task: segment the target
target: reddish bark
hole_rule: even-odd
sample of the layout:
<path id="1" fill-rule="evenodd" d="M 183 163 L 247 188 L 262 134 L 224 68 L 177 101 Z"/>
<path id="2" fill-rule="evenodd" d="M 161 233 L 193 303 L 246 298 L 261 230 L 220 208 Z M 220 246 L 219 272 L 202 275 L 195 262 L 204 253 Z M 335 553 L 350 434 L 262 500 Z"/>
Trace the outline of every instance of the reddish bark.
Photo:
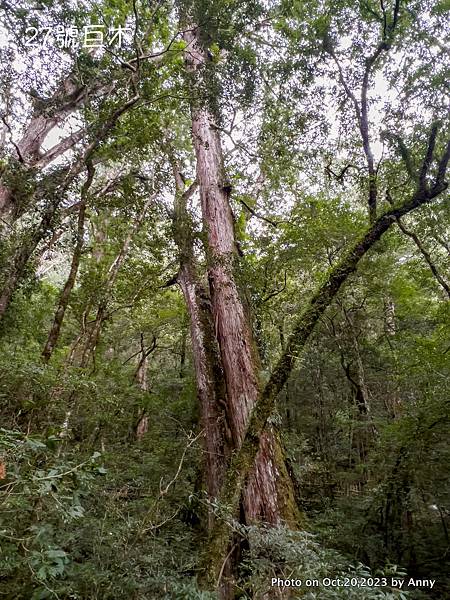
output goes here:
<path id="1" fill-rule="evenodd" d="M 219 351 L 215 334 L 209 294 L 198 277 L 196 261 L 193 250 L 192 225 L 186 207 L 187 200 L 196 188 L 195 184 L 183 192 L 184 185 L 176 165 L 174 169 L 177 191 L 175 203 L 173 230 L 180 257 L 180 267 L 177 279 L 184 296 L 190 320 L 190 332 L 198 398 L 200 407 L 202 427 L 204 431 L 205 471 L 205 481 L 209 499 L 216 499 L 220 490 L 231 450 L 231 441 L 226 411 L 226 391 Z M 212 526 L 212 512 L 209 516 L 209 526 Z"/>
<path id="2" fill-rule="evenodd" d="M 230 187 L 224 172 L 222 150 L 214 116 L 208 106 L 204 104 L 192 104 L 192 135 L 197 161 L 197 179 L 199 184 L 202 211 L 208 242 L 208 274 L 216 336 L 218 341 L 226 386 L 228 419 L 233 439 L 233 448 L 240 448 L 245 435 L 251 411 L 259 395 L 259 384 L 258 379 L 259 361 L 248 315 L 235 279 L 234 269 L 237 258 L 233 217 L 229 201 Z M 269 428 L 261 438 L 255 466 L 243 496 L 245 518 L 247 522 L 261 519 L 273 524 L 279 524 L 284 517 L 293 520 L 292 507 L 282 495 L 294 496 L 288 489 L 290 484 L 282 458 L 283 454 L 277 438 Z M 207 59 L 198 37 L 198 29 L 189 29 L 183 34 L 187 45 L 185 53 L 187 68 L 192 77 L 199 77 L 206 64 Z M 278 489 L 281 478 L 283 482 L 279 494 Z"/>
<path id="3" fill-rule="evenodd" d="M 183 293 L 190 318 L 190 330 L 197 391 L 201 414 L 201 425 L 203 429 L 204 459 L 204 474 L 206 487 L 209 499 L 213 501 L 217 499 L 223 484 L 233 445 L 228 419 L 226 390 L 218 345 L 214 330 L 214 325 L 209 294 L 198 278 L 189 225 L 187 221 L 187 213 L 178 204 L 178 213 L 174 220 L 175 239 L 180 251 L 180 269 L 177 279 Z M 219 589 L 221 599 L 230 599 L 234 597 L 233 574 L 234 564 L 233 548 L 222 567 L 222 576 Z M 212 509 L 208 513 L 208 529 L 212 530 L 214 523 L 214 515 Z"/>
<path id="4" fill-rule="evenodd" d="M 213 323 L 208 296 L 198 281 L 194 272 L 190 265 L 183 265 L 178 276 L 178 282 L 183 292 L 190 317 L 190 330 L 197 389 L 201 413 L 201 420 L 204 431 L 205 469 L 205 482 L 209 498 L 214 499 L 218 497 L 230 453 L 229 442 L 227 438 L 228 425 L 225 410 L 225 391 L 218 353 L 214 336 Z M 210 526 L 212 520 L 210 515 Z"/>
<path id="5" fill-rule="evenodd" d="M 221 493 L 220 499 L 237 513 L 242 490 L 249 475 L 260 450 L 260 442 L 274 409 L 277 396 L 285 384 L 296 362 L 322 315 L 335 298 L 341 287 L 358 267 L 359 262 L 397 219 L 430 202 L 448 188 L 448 183 L 445 179 L 447 167 L 450 157 L 450 140 L 438 164 L 438 173 L 431 186 L 420 184 L 412 197 L 402 205 L 387 212 L 378 218 L 358 241 L 348 250 L 339 263 L 334 266 L 325 282 L 319 287 L 301 313 L 283 352 L 256 404 L 241 448 L 233 455 Z M 217 522 L 211 534 L 208 549 L 209 554 L 215 554 L 223 550 L 228 544 L 231 536 L 227 523 Z M 205 579 L 211 583 L 215 583 L 219 569 L 216 564 L 204 562 Z"/>

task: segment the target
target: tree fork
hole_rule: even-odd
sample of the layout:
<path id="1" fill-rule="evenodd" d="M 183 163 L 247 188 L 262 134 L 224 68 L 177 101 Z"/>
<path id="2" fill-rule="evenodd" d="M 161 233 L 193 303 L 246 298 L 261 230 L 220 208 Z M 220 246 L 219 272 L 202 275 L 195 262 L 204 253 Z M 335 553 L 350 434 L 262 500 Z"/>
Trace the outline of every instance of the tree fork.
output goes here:
<path id="1" fill-rule="evenodd" d="M 214 116 L 205 99 L 197 99 L 191 103 L 192 136 L 197 162 L 197 179 L 200 190 L 201 205 L 207 240 L 208 275 L 215 332 L 219 346 L 227 392 L 227 410 L 235 450 L 240 447 L 246 431 L 250 414 L 260 391 L 258 378 L 259 358 L 249 319 L 248 308 L 242 298 L 242 294 L 236 282 L 235 271 L 237 256 L 233 217 L 229 201 L 230 187 L 224 168 L 221 144 Z M 293 487 L 285 465 L 279 436 L 271 429 L 262 436 L 260 448 L 253 471 L 243 493 L 244 514 L 247 523 L 262 520 L 277 525 L 284 521 L 293 524 L 298 517 L 295 502 L 285 501 L 294 498 Z M 194 27 L 184 31 L 186 68 L 193 81 L 194 88 L 201 89 L 202 76 L 208 63 L 208 56 L 202 46 L 199 27 Z"/>
<path id="2" fill-rule="evenodd" d="M 80 159 L 68 168 L 64 168 L 60 174 L 62 180 L 58 187 L 58 181 L 54 182 L 53 197 L 46 208 L 40 221 L 29 233 L 28 240 L 17 249 L 13 258 L 0 294 L 0 320 L 4 317 L 15 291 L 23 276 L 26 265 L 40 243 L 54 223 L 56 215 L 65 193 L 72 182 L 90 160 L 94 162 L 94 154 L 100 144 L 114 127 L 121 116 L 138 102 L 140 96 L 134 96 L 113 112 L 101 128 L 95 139 L 88 146 Z M 46 190 L 42 189 L 39 193 L 44 194 Z"/>
<path id="3" fill-rule="evenodd" d="M 356 270 L 359 262 L 363 257 L 391 226 L 397 219 L 430 202 L 447 188 L 448 184 L 445 180 L 446 169 L 450 158 L 450 143 L 449 141 L 439 162 L 437 178 L 432 186 L 420 185 L 412 198 L 401 206 L 393 209 L 380 216 L 331 271 L 327 279 L 318 289 L 302 313 L 288 341 L 286 348 L 273 371 L 269 381 L 260 395 L 251 415 L 247 431 L 241 447 L 233 456 L 220 497 L 221 504 L 231 508 L 232 512 L 236 514 L 242 490 L 253 466 L 259 447 L 259 441 L 274 410 L 276 398 L 286 382 L 297 360 L 300 356 L 317 323 L 350 275 Z M 223 520 L 217 522 L 211 534 L 206 555 L 215 556 L 228 546 L 231 532 L 229 525 Z M 205 560 L 202 564 L 205 580 L 213 587 L 218 576 L 216 564 Z"/>

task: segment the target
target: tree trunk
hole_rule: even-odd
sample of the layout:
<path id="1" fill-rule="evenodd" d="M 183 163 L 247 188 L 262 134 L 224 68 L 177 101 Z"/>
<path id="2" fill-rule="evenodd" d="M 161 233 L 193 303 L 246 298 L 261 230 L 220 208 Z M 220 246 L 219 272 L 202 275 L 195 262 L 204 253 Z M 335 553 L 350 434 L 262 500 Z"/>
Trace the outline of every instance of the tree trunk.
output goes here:
<path id="1" fill-rule="evenodd" d="M 101 328 L 105 319 L 109 296 L 113 288 L 120 270 L 127 257 L 130 245 L 134 236 L 140 228 L 144 219 L 147 209 L 154 200 L 155 195 L 151 195 L 144 204 L 143 208 L 134 221 L 123 242 L 121 250 L 114 260 L 109 269 L 107 279 L 102 285 L 102 298 L 99 304 L 94 322 L 88 335 L 82 354 L 80 366 L 86 367 L 94 353 L 99 340 Z"/>
<path id="2" fill-rule="evenodd" d="M 226 388 L 217 340 L 215 334 L 209 294 L 199 279 L 193 249 L 190 222 L 185 203 L 185 195 L 177 195 L 174 223 L 174 237 L 180 251 L 180 268 L 177 279 L 184 296 L 190 320 L 190 332 L 198 398 L 201 412 L 201 425 L 204 431 L 203 437 L 204 449 L 204 477 L 209 501 L 216 501 L 221 490 L 233 447 L 233 443 L 229 421 Z M 231 600 L 234 596 L 234 576 L 236 565 L 236 545 L 232 543 L 232 550 L 228 553 L 224 562 L 221 556 L 222 568 L 220 581 L 218 585 L 220 597 L 224 600 Z M 208 531 L 212 530 L 214 523 L 214 513 L 211 508 L 208 512 Z"/>
<path id="3" fill-rule="evenodd" d="M 139 361 L 134 375 L 134 379 L 139 388 L 145 393 L 149 391 L 148 374 L 148 357 L 156 348 L 156 337 L 154 337 L 151 346 L 145 349 L 144 334 L 141 332 L 140 340 L 141 348 Z M 140 440 L 148 432 L 149 418 L 145 407 L 138 411 L 133 428 L 133 432 L 135 439 Z"/>
<path id="4" fill-rule="evenodd" d="M 65 314 L 75 282 L 78 271 L 84 240 L 84 230 L 86 207 L 86 195 L 94 177 L 94 171 L 91 165 L 88 165 L 88 178 L 83 187 L 81 194 L 82 198 L 79 208 L 76 243 L 73 254 L 70 271 L 64 287 L 61 294 L 53 323 L 51 328 L 44 348 L 42 353 L 43 361 L 48 362 L 57 343 Z"/>
<path id="5" fill-rule="evenodd" d="M 148 358 L 150 351 L 146 350 L 144 344 L 143 334 L 141 334 L 141 350 L 139 362 L 134 376 L 135 381 L 138 386 L 142 391 L 147 392 L 149 389 L 147 372 L 148 366 Z"/>
<path id="6" fill-rule="evenodd" d="M 197 393 L 199 399 L 201 414 L 201 421 L 204 432 L 205 466 L 205 481 L 208 495 L 211 500 L 217 499 L 231 451 L 232 442 L 226 409 L 226 395 L 219 355 L 214 334 L 213 322 L 208 294 L 198 280 L 192 265 L 184 264 L 181 268 L 178 277 L 178 281 L 184 296 L 190 317 L 190 325 L 194 367 L 196 376 Z M 211 527 L 213 517 L 211 512 L 208 519 Z"/>
<path id="7" fill-rule="evenodd" d="M 13 295 L 24 273 L 26 265 L 39 244 L 45 237 L 54 223 L 56 213 L 70 184 L 86 165 L 92 161 L 93 155 L 100 143 L 108 134 L 122 115 L 139 101 L 139 96 L 134 96 L 117 109 L 106 121 L 97 136 L 86 149 L 81 159 L 77 160 L 71 167 L 61 169 L 56 179 L 51 174 L 47 185 L 42 184 L 39 190 L 40 196 L 48 195 L 50 187 L 51 200 L 49 201 L 40 223 L 28 233 L 26 240 L 16 251 L 6 275 L 0 297 L 0 319 L 2 319 L 9 306 Z"/>
<path id="8" fill-rule="evenodd" d="M 396 219 L 430 202 L 448 187 L 445 177 L 447 165 L 450 158 L 450 141 L 440 161 L 438 175 L 432 187 L 419 187 L 413 197 L 400 206 L 381 215 L 333 268 L 325 281 L 314 294 L 300 315 L 283 353 L 273 371 L 269 381 L 262 392 L 252 413 L 247 431 L 241 448 L 233 455 L 219 499 L 237 513 L 239 502 L 244 484 L 252 469 L 259 450 L 259 441 L 273 412 L 277 396 L 283 387 L 297 360 L 301 355 L 310 336 L 320 318 L 336 296 L 342 286 L 356 269 L 362 258 L 391 226 Z M 227 523 L 217 522 L 211 534 L 207 552 L 212 556 L 226 547 L 230 538 L 230 533 Z M 212 584 L 217 578 L 217 565 L 205 562 L 203 566 L 207 580 Z"/>
<path id="9" fill-rule="evenodd" d="M 201 414 L 201 424 L 204 431 L 205 471 L 205 483 L 210 500 L 215 500 L 218 496 L 232 449 L 231 431 L 228 421 L 225 382 L 216 338 L 209 294 L 199 279 L 193 248 L 192 223 L 186 205 L 188 199 L 197 187 L 195 183 L 188 190 L 183 191 L 184 186 L 177 165 L 173 164 L 177 191 L 174 204 L 173 230 L 180 257 L 180 267 L 177 279 L 184 296 L 190 320 L 190 332 L 197 390 Z M 208 521 L 209 528 L 211 528 L 214 516 L 210 510 Z"/>
<path id="10" fill-rule="evenodd" d="M 227 412 L 234 448 L 240 448 L 246 432 L 251 411 L 259 394 L 259 358 L 252 334 L 248 310 L 243 301 L 237 285 L 234 271 L 237 257 L 234 229 L 234 222 L 229 200 L 231 189 L 224 172 L 222 151 L 214 117 L 206 102 L 202 104 L 192 104 L 192 134 L 197 162 L 197 173 L 204 224 L 207 233 L 208 275 L 215 332 L 219 346 L 227 393 Z M 287 472 L 279 438 L 269 427 L 261 436 L 260 447 L 251 476 L 243 494 L 244 515 L 247 524 L 260 519 L 272 524 L 280 524 L 284 519 L 293 525 L 297 517 L 292 483 Z M 199 40 L 199 28 L 193 28 L 183 34 L 188 47 L 185 53 L 187 69 L 193 78 L 197 77 L 205 67 L 207 58 Z"/>
<path id="11" fill-rule="evenodd" d="M 181 335 L 180 344 L 180 359 L 179 378 L 182 379 L 185 377 L 186 355 L 187 337 L 188 333 L 188 329 L 183 328 Z"/>

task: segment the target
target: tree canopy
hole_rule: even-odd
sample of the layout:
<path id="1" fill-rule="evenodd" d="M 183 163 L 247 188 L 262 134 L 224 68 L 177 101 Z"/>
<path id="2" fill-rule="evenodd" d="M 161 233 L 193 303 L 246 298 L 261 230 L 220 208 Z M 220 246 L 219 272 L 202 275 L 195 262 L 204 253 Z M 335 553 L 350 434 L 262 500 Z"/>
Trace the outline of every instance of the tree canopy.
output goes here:
<path id="1" fill-rule="evenodd" d="M 411 599 L 448 598 L 450 487 L 448 476 L 450 314 L 448 162 L 450 158 L 448 11 L 446 2 L 422 0 L 248 0 L 91 0 L 0 0 L 0 407 L 0 595 L 10 599 L 220 598 Z"/>

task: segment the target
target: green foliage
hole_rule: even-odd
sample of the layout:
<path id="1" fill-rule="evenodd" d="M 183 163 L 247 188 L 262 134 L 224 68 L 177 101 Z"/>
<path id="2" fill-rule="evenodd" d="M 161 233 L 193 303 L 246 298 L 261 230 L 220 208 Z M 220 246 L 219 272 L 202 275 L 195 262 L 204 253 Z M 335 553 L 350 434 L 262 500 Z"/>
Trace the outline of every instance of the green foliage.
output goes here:
<path id="1" fill-rule="evenodd" d="M 53 596 L 52 588 L 58 580 L 64 577 L 70 567 L 70 557 L 64 548 L 67 533 L 84 515 L 83 499 L 91 488 L 95 476 L 102 473 L 103 469 L 98 462 L 100 454 L 95 453 L 78 465 L 67 457 L 59 459 L 56 451 L 62 440 L 54 435 L 44 438 L 35 436 L 25 437 L 20 432 L 2 429 L 0 433 L 0 451 L 6 474 L 2 481 L 1 538 L 2 538 L 0 564 L 2 579 L 7 580 L 11 598 L 29 597 L 35 600 Z"/>
<path id="2" fill-rule="evenodd" d="M 327 579 L 344 581 L 354 579 L 369 581 L 375 577 L 361 562 L 351 566 L 338 553 L 324 549 L 312 535 L 304 532 L 295 532 L 282 528 L 249 527 L 246 532 L 250 548 L 242 564 L 242 570 L 245 575 L 244 593 L 243 598 L 261 597 L 270 590 L 271 578 L 301 580 L 302 586 L 290 588 L 292 597 L 313 600 L 330 600 L 335 598 L 356 599 L 361 597 L 361 587 L 346 585 L 337 586 L 327 585 Z M 368 586 L 364 588 L 364 598 L 368 600 L 383 599 L 389 600 L 409 598 L 411 594 L 392 589 L 380 589 Z M 376 572 L 376 577 L 388 577 L 396 572 L 387 568 Z M 307 579 L 318 584 L 306 585 Z M 399 570 L 398 576 L 405 575 Z"/>
<path id="3" fill-rule="evenodd" d="M 414 197 L 433 123 L 438 123 L 434 158 L 424 179 L 432 186 L 448 135 L 448 54 L 445 44 L 447 2 L 419 1 L 282 0 L 278 1 L 180 0 L 176 4 L 111 0 L 89 2 L 7 0 L 2 3 L 0 30 L 9 34 L 10 47 L 0 47 L 3 145 L 0 158 L 1 185 L 12 193 L 13 209 L 1 214 L 0 288 L 11 286 L 13 294 L 0 330 L 0 560 L 1 596 L 12 600 L 53 598 L 87 600 L 214 599 L 217 593 L 198 589 L 196 579 L 210 511 L 242 537 L 236 592 L 242 598 L 263 598 L 272 577 L 311 579 L 413 574 L 439 580 L 433 595 L 366 589 L 321 587 L 297 590 L 293 596 L 314 600 L 449 597 L 449 373 L 448 244 L 449 203 L 446 195 L 401 219 L 414 235 L 404 234 L 396 224 L 365 256 L 322 317 L 280 396 L 270 423 L 283 429 L 289 470 L 297 481 L 298 500 L 315 534 L 237 523 L 218 499 L 206 500 L 200 410 L 197 402 L 193 350 L 185 301 L 177 284 L 180 258 L 173 231 L 175 161 L 186 189 L 195 181 L 197 168 L 191 134 L 191 106 L 211 108 L 224 151 L 224 172 L 235 220 L 237 279 L 252 318 L 260 357 L 261 386 L 287 346 L 295 321 L 336 264 L 368 228 L 367 197 L 370 178 L 377 180 L 377 215 Z M 84 26 L 90 23 L 127 26 L 132 32 L 121 48 L 89 50 L 48 44 L 37 48 L 26 44 L 26 27 Z M 87 201 L 80 262 L 50 361 L 40 355 L 61 303 L 76 244 L 78 211 L 86 180 L 86 155 L 96 168 Z M 209 189 L 194 192 L 186 202 L 194 236 L 192 251 L 202 283 L 207 287 L 207 234 L 200 209 L 210 208 Z M 184 66 L 188 49 L 181 32 L 196 24 L 207 59 L 195 87 Z M 46 150 L 80 126 L 82 138 L 54 162 L 41 167 Z M 20 137 L 29 123 L 47 136 L 26 160 L 20 155 Z M 362 139 L 364 84 L 368 95 L 368 141 Z M 372 146 L 375 174 L 369 175 L 367 142 Z M 115 118 L 134 96 L 137 103 Z"/>

